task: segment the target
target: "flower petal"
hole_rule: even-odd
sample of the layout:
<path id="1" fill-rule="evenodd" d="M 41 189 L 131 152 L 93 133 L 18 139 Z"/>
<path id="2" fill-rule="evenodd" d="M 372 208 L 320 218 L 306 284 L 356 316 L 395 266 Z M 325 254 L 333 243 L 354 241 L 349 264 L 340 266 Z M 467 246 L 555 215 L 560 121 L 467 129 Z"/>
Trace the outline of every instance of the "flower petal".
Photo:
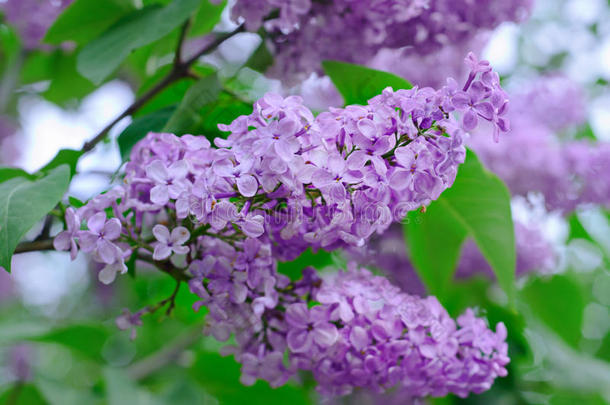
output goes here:
<path id="1" fill-rule="evenodd" d="M 185 243 L 189 238 L 190 237 L 190 233 L 187 228 L 186 228 L 182 226 L 177 226 L 179 227 L 174 228 L 171 233 L 170 239 L 173 244 L 181 245 Z"/>
<path id="2" fill-rule="evenodd" d="M 293 352 L 300 353 L 306 352 L 310 350 L 312 343 L 312 337 L 310 333 L 303 329 L 292 329 L 287 333 L 286 341 L 288 346 Z"/>
<path id="3" fill-rule="evenodd" d="M 152 232 L 155 237 L 158 241 L 163 243 L 166 244 L 170 242 L 170 233 L 168 229 L 168 228 L 163 225 L 159 224 L 158 224 L 153 227 Z"/>
<path id="4" fill-rule="evenodd" d="M 172 250 L 168 245 L 161 243 L 159 243 L 155 246 L 153 254 L 153 259 L 158 261 L 167 259 L 171 256 Z"/>
<path id="5" fill-rule="evenodd" d="M 338 340 L 339 334 L 336 326 L 328 322 L 324 322 L 316 325 L 312 333 L 314 341 L 321 347 L 326 348 L 331 346 Z"/>
<path id="6" fill-rule="evenodd" d="M 248 174 L 240 176 L 237 180 L 237 186 L 239 191 L 243 196 L 247 197 L 251 197 L 255 195 L 258 189 L 258 183 L 255 177 L 251 175 Z"/>
<path id="7" fill-rule="evenodd" d="M 87 222 L 87 226 L 89 230 L 95 233 L 99 234 L 102 230 L 106 221 L 106 213 L 104 212 L 99 212 L 91 217 Z"/>
<path id="8" fill-rule="evenodd" d="M 146 173 L 147 177 L 157 183 L 165 183 L 168 177 L 168 173 L 166 168 L 162 161 L 159 160 L 155 160 L 146 167 Z"/>

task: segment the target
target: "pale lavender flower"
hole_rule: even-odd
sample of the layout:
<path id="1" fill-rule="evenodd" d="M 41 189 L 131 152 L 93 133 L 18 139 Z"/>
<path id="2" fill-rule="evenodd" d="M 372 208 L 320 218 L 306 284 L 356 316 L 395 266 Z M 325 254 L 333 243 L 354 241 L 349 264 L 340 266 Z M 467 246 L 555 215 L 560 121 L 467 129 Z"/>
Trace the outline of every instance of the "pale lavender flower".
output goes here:
<path id="1" fill-rule="evenodd" d="M 121 250 L 112 242 L 119 237 L 121 232 L 121 224 L 118 219 L 112 218 L 108 220 L 104 212 L 100 212 L 90 217 L 87 223 L 88 230 L 84 231 L 78 231 L 79 245 L 84 252 L 95 252 L 104 264 L 112 264 L 121 258 Z"/>
<path id="2" fill-rule="evenodd" d="M 286 309 L 286 322 L 290 328 L 286 338 L 288 347 L 294 352 L 299 353 L 309 352 L 314 344 L 321 348 L 327 348 L 331 346 L 338 340 L 339 336 L 336 326 L 330 323 L 330 314 L 328 310 L 320 306 L 315 306 L 309 309 L 305 303 L 290 304 Z"/>
<path id="3" fill-rule="evenodd" d="M 158 242 L 155 243 L 153 257 L 154 260 L 164 260 L 170 257 L 172 253 L 179 254 L 185 254 L 189 252 L 189 246 L 182 246 L 190 238 L 190 232 L 185 227 L 181 226 L 175 227 L 171 232 L 163 225 L 158 224 L 153 227 L 152 232 Z"/>
<path id="4" fill-rule="evenodd" d="M 146 168 L 146 176 L 156 184 L 150 191 L 150 195 L 151 202 L 160 205 L 166 204 L 170 198 L 175 199 L 184 191 L 188 184 L 185 178 L 188 171 L 187 163 L 182 160 L 173 163 L 167 167 L 159 159 L 150 163 Z"/>
<path id="5" fill-rule="evenodd" d="M 141 316 L 143 315 L 143 311 L 139 311 L 132 314 L 128 309 L 123 309 L 122 314 L 116 318 L 115 323 L 118 329 L 123 330 L 130 329 L 130 339 L 135 340 L 137 333 L 137 327 L 141 326 L 142 324 Z"/>
<path id="6" fill-rule="evenodd" d="M 80 231 L 81 222 L 76 212 L 71 206 L 66 209 L 65 217 L 67 229 L 58 234 L 53 241 L 53 245 L 56 250 L 70 250 L 70 255 L 72 260 L 75 260 L 78 253 L 78 248 L 76 242 L 77 233 Z"/>

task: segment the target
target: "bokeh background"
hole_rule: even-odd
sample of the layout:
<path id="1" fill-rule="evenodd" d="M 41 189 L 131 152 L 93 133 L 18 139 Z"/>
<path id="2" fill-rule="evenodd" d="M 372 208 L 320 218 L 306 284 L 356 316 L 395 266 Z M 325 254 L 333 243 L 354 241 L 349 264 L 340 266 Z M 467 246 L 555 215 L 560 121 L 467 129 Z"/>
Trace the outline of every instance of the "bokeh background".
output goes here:
<path id="1" fill-rule="evenodd" d="M 610 85 L 610 3 L 605 0 L 536 0 L 532 15 L 522 23 L 504 23 L 491 32 L 482 32 L 469 45 L 494 65 L 511 97 L 513 129 L 498 145 L 473 135 L 471 145 L 489 169 L 497 173 L 513 191 L 519 261 L 519 313 L 504 310 L 505 297 L 489 278 L 482 259 L 465 247 L 453 295 L 440 300 L 455 314 L 466 305 L 476 305 L 492 319 L 509 323 L 512 362 L 509 377 L 499 380 L 490 392 L 463 400 L 451 397 L 429 401 L 433 403 L 530 404 L 610 404 L 610 189 Z M 305 387 L 294 384 L 273 390 L 263 381 L 248 389 L 239 384 L 238 364 L 218 354 L 219 344 L 200 334 L 205 317 L 190 310 L 195 299 L 185 290 L 178 295 L 178 306 L 170 318 L 160 314 L 145 319 L 134 340 L 114 323 L 125 307 L 134 310 L 161 300 L 171 293 L 173 282 L 152 270 L 143 269 L 135 280 L 125 276 L 109 287 L 98 283 L 96 264 L 82 256 L 72 263 L 63 252 L 35 252 L 14 256 L 12 274 L 0 272 L 0 403 L 11 400 L 17 386 L 21 391 L 14 403 L 85 404 L 233 404 L 316 403 L 320 401 L 305 377 Z M 64 5 L 61 0 L 21 1 L 0 0 L 0 66 L 0 164 L 34 171 L 47 164 L 61 148 L 78 148 L 133 102 L 142 80 L 135 72 L 141 68 L 140 54 L 114 79 L 97 88 L 78 75 L 69 59 L 74 46 L 68 43 L 56 49 L 39 42 Z M 262 41 L 256 34 L 244 33 L 233 38 L 202 62 L 220 68 L 243 99 L 250 102 L 268 91 L 302 95 L 314 111 L 343 103 L 328 77 L 313 75 L 301 84 L 288 86 L 243 66 Z M 400 228 L 373 242 L 367 251 L 312 255 L 284 265 L 286 271 L 312 262 L 322 267 L 354 257 L 384 271 L 408 292 L 425 293 L 408 261 Z M 132 122 L 127 117 L 111 130 L 109 140 L 81 160 L 69 194 L 83 201 L 108 188 L 122 164 L 116 137 Z M 461 75 L 463 54 L 453 50 L 427 56 L 425 61 L 398 62 L 402 56 L 389 52 L 378 55 L 369 65 L 401 75 L 415 84 L 436 86 L 445 74 Z M 406 403 L 405 399 L 357 393 L 340 401 L 345 404 Z M 609 169 L 598 173 L 585 185 L 564 184 L 579 169 L 577 163 Z M 215 30 L 224 31 L 234 26 L 225 10 Z M 192 38 L 189 46 L 196 47 L 198 38 Z"/>

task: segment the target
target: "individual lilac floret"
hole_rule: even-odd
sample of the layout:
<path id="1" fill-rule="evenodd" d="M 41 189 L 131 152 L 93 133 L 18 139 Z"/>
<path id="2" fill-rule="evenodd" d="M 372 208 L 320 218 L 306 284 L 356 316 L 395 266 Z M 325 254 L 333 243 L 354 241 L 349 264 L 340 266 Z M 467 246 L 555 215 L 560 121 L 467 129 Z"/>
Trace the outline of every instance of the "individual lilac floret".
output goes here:
<path id="1" fill-rule="evenodd" d="M 339 336 L 336 326 L 330 322 L 327 310 L 319 306 L 309 309 L 305 303 L 290 304 L 286 309 L 286 321 L 290 329 L 287 334 L 287 343 L 288 347 L 292 352 L 299 353 L 306 353 L 311 351 L 314 344 L 324 349 L 333 345 L 338 340 Z"/>
<path id="2" fill-rule="evenodd" d="M 88 230 L 78 232 L 79 242 L 80 248 L 85 252 L 94 252 L 102 263 L 111 264 L 120 259 L 120 249 L 112 242 L 120 236 L 121 230 L 121 222 L 116 218 L 107 219 L 105 212 L 100 212 L 88 219 L 87 224 Z"/>
<path id="3" fill-rule="evenodd" d="M 75 260 L 78 253 L 78 247 L 76 243 L 77 232 L 80 230 L 81 222 L 78 216 L 73 208 L 67 207 L 65 215 L 66 225 L 67 229 L 58 234 L 53 241 L 53 245 L 56 250 L 70 251 L 71 260 Z"/>
<path id="4" fill-rule="evenodd" d="M 173 229 L 170 234 L 168 228 L 163 225 L 158 224 L 153 227 L 152 233 L 158 241 L 155 245 L 153 255 L 153 260 L 164 260 L 170 257 L 172 253 L 181 254 L 186 254 L 190 250 L 188 246 L 182 246 L 189 239 L 190 235 L 189 231 L 184 227 L 180 226 Z"/>
<path id="5" fill-rule="evenodd" d="M 118 329 L 123 330 L 130 329 L 130 339 L 134 341 L 137 336 L 137 327 L 141 326 L 142 322 L 141 318 L 144 312 L 145 311 L 140 311 L 132 313 L 127 309 L 123 309 L 123 314 L 116 318 L 115 323 Z"/>
<path id="6" fill-rule="evenodd" d="M 185 161 L 177 161 L 166 167 L 162 161 L 156 160 L 149 164 L 146 168 L 146 175 L 156 184 L 150 191 L 150 198 L 152 203 L 163 205 L 167 203 L 170 198 L 175 199 L 182 193 L 188 184 L 185 178 L 188 172 L 188 168 Z"/>

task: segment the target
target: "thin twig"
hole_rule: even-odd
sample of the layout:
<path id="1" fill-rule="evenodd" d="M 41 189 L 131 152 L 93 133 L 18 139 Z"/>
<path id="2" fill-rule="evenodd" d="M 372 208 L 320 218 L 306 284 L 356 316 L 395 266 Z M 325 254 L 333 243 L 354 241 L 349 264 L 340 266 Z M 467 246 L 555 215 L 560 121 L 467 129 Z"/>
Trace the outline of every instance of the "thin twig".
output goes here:
<path id="1" fill-rule="evenodd" d="M 181 30 L 179 36 L 178 43 L 175 52 L 174 62 L 174 66 L 179 66 L 182 62 L 182 50 L 185 38 L 187 33 L 190 26 L 191 20 L 189 19 L 182 25 Z"/>
<path id="2" fill-rule="evenodd" d="M 34 241 L 41 241 L 46 240 L 50 238 L 50 233 L 53 222 L 54 217 L 50 214 L 47 214 L 44 221 L 43 227 L 38 237 L 35 238 Z"/>
<path id="3" fill-rule="evenodd" d="M 165 315 L 167 316 L 171 315 L 171 313 L 175 306 L 175 300 L 179 291 L 182 282 L 176 279 L 176 286 L 171 295 L 167 298 L 159 302 L 155 305 L 151 307 L 147 307 L 143 313 L 152 314 L 164 306 L 169 303 L 167 310 Z"/>
<path id="4" fill-rule="evenodd" d="M 39 251 L 54 250 L 53 243 L 53 239 L 46 239 L 42 240 L 39 240 L 27 242 L 23 242 L 19 244 L 15 250 L 15 254 L 28 252 Z"/>
<path id="5" fill-rule="evenodd" d="M 163 348 L 149 356 L 142 359 L 130 366 L 127 370 L 128 375 L 135 380 L 140 380 L 145 378 L 177 360 L 183 352 L 195 343 L 202 338 L 202 326 L 196 326 L 191 329 L 168 344 L 163 346 Z"/>
<path id="6" fill-rule="evenodd" d="M 150 256 L 138 255 L 138 260 L 140 260 L 150 264 L 156 267 L 160 270 L 168 274 L 173 277 L 177 281 L 183 282 L 188 282 L 191 278 L 189 275 L 181 271 L 175 267 L 168 261 L 157 261 L 153 259 Z"/>

